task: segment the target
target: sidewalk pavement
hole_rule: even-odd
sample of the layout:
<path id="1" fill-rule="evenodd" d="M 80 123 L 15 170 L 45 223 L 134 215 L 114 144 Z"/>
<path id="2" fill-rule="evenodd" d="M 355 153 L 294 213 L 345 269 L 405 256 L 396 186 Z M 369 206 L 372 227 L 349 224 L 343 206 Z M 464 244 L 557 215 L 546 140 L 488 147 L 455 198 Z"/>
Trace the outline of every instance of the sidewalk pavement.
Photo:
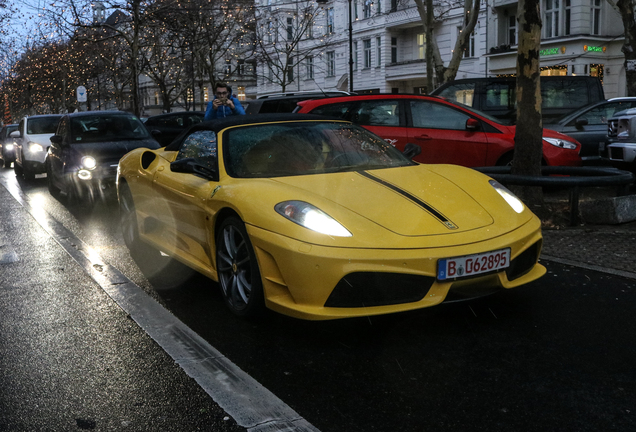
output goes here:
<path id="1" fill-rule="evenodd" d="M 636 222 L 626 224 L 606 226 L 587 225 L 569 228 L 554 229 L 550 228 L 543 230 L 544 241 L 542 255 L 543 259 L 551 260 L 573 265 L 586 267 L 595 270 L 606 271 L 611 273 L 636 279 Z"/>
<path id="2" fill-rule="evenodd" d="M 544 226 L 543 231 L 544 240 L 541 258 L 619 275 L 636 279 L 636 222 L 632 222 L 613 225 L 582 224 L 577 226 Z M 581 194 L 581 200 L 590 199 L 597 199 L 615 195 L 615 191 L 611 188 L 585 188 Z M 554 203 L 559 202 L 567 208 L 568 203 L 567 190 L 544 192 L 545 201 Z"/>

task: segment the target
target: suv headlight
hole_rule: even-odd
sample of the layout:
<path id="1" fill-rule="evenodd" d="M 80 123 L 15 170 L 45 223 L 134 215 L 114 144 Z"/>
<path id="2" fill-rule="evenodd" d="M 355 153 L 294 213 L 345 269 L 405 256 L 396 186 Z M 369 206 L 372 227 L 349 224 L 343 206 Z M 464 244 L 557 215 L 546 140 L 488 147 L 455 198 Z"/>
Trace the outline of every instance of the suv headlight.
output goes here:
<path id="1" fill-rule="evenodd" d="M 95 159 L 91 156 L 86 156 L 81 159 L 82 168 L 86 169 L 91 170 L 95 169 L 97 164 Z"/>
<path id="2" fill-rule="evenodd" d="M 35 152 L 43 152 L 44 150 L 44 148 L 40 144 L 33 142 L 29 142 L 28 145 L 29 151 L 34 153 Z"/>
<path id="3" fill-rule="evenodd" d="M 5 145 L 5 149 L 8 151 L 10 151 L 14 149 L 14 144 L 12 143 L 8 143 Z"/>
<path id="4" fill-rule="evenodd" d="M 577 148 L 577 145 L 573 142 L 558 138 L 543 137 L 543 140 L 547 141 L 549 143 L 554 146 L 567 149 L 571 149 L 573 150 Z"/>

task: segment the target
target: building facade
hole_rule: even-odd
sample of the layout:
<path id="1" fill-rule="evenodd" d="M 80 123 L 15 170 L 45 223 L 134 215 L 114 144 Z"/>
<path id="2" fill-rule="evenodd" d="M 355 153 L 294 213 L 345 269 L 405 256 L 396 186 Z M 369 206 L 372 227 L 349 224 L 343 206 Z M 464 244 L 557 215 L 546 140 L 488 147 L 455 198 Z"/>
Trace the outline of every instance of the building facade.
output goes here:
<path id="1" fill-rule="evenodd" d="M 295 66 L 294 80 L 287 86 L 286 91 L 349 90 L 349 62 L 353 61 L 353 91 L 360 93 L 428 93 L 425 61 L 426 39 L 420 16 L 413 0 L 330 0 L 321 4 L 323 12 L 315 17 L 314 36 L 331 35 L 333 43 L 320 53 Z M 606 98 L 626 95 L 624 60 L 621 50 L 623 43 L 623 28 L 620 16 L 605 0 L 541 0 L 542 19 L 541 66 L 543 75 L 586 75 L 597 76 L 602 80 Z M 457 74 L 456 79 L 509 75 L 516 73 L 517 44 L 518 32 L 516 17 L 517 2 L 509 0 L 482 1 L 477 23 Z M 459 7 L 444 10 L 438 5 L 437 12 L 444 12 L 444 19 L 436 26 L 434 34 L 443 60 L 447 66 L 464 20 L 463 2 L 458 2 Z M 296 4 L 298 10 L 303 10 L 308 2 L 295 2 L 288 0 L 257 0 L 256 7 L 280 8 Z M 255 93 L 260 96 L 280 92 L 281 86 L 259 76 Z M 349 50 L 349 27 L 351 23 L 352 51 Z M 271 44 L 285 43 L 283 38 Z"/>

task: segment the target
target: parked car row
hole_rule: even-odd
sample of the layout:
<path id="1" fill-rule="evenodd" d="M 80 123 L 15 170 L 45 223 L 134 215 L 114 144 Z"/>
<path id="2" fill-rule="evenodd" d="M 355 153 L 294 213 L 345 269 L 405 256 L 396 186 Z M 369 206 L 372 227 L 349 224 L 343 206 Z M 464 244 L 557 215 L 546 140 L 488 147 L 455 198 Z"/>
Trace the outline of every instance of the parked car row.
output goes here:
<path id="1" fill-rule="evenodd" d="M 133 115 L 122 112 L 88 112 L 63 115 L 40 115 L 22 118 L 18 124 L 6 125 L 0 131 L 0 150 L 1 164 L 8 168 L 13 163 L 16 174 L 28 180 L 41 173 L 47 173 L 49 189 L 53 195 L 86 196 L 108 188 L 109 179 L 114 179 L 117 163 L 125 153 L 137 147 L 156 148 L 167 146 L 191 127 L 202 122 L 205 113 L 188 111 L 152 116 L 143 123 Z M 514 150 L 515 126 L 506 125 L 494 118 L 460 103 L 436 96 L 393 94 L 356 95 L 342 92 L 273 95 L 257 100 L 252 111 L 263 113 L 271 109 L 264 102 L 274 102 L 277 107 L 288 111 L 295 106 L 295 113 L 307 113 L 341 119 L 361 126 L 387 141 L 402 152 L 409 143 L 419 148 L 414 160 L 422 163 L 451 164 L 473 167 L 511 164 Z M 628 108 L 636 108 L 636 98 L 615 98 L 586 106 L 544 126 L 543 163 L 547 165 L 574 166 L 607 162 L 607 119 Z"/>

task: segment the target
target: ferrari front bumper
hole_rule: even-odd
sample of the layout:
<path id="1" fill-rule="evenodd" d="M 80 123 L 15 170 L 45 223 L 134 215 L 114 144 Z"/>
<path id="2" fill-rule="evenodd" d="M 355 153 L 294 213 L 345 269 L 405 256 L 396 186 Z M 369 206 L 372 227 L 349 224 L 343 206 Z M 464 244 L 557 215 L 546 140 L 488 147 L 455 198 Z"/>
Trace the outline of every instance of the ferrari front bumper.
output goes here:
<path id="1" fill-rule="evenodd" d="M 539 220 L 533 217 L 529 222 L 507 234 L 477 242 L 449 247 L 424 247 L 416 249 L 365 249 L 325 247 L 302 242 L 252 226 L 247 227 L 259 264 L 267 307 L 282 314 L 310 320 L 320 320 L 384 314 L 417 309 L 436 305 L 444 301 L 451 290 L 462 293 L 462 297 L 475 297 L 492 290 L 513 288 L 530 282 L 545 274 L 545 268 L 536 262 L 541 250 L 542 239 Z M 512 264 L 516 268 L 450 281 L 438 281 L 437 276 L 437 263 L 439 259 L 499 250 L 510 247 Z"/>

